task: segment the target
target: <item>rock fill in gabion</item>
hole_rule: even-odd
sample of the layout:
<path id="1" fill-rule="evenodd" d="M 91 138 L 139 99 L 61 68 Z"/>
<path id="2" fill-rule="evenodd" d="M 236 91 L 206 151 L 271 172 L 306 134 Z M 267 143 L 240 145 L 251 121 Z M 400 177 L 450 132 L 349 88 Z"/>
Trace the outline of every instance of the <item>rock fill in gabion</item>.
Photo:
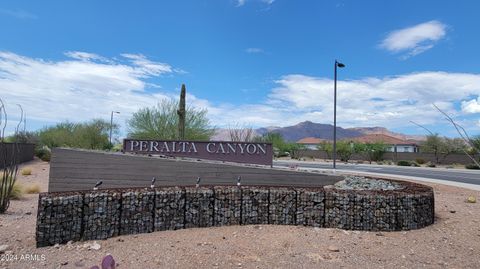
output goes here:
<path id="1" fill-rule="evenodd" d="M 38 247 L 71 241 L 103 239 L 124 234 L 146 233 L 154 231 L 173 230 L 194 227 L 207 227 L 227 225 L 267 224 L 288 225 L 298 225 L 374 231 L 392 231 L 416 229 L 432 224 L 434 220 L 434 196 L 432 188 L 424 185 L 401 181 L 375 180 L 364 178 L 351 178 L 335 186 L 309 188 L 236 186 L 194 187 L 169 187 L 103 190 L 79 192 L 57 193 L 43 193 L 39 195 L 36 238 Z"/>
<path id="2" fill-rule="evenodd" d="M 377 179 L 358 176 L 345 176 L 345 179 L 336 183 L 333 185 L 336 189 L 351 190 L 397 190 L 403 188 L 402 185 L 392 181 Z"/>

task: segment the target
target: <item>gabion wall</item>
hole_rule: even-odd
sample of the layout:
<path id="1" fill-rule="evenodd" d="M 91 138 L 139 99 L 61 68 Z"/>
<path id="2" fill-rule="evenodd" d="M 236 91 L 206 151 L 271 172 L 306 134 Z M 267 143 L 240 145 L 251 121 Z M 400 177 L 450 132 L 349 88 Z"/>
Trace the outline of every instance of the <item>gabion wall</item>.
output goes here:
<path id="1" fill-rule="evenodd" d="M 227 186 L 205 187 L 169 187 L 155 188 L 103 190 L 84 192 L 56 193 L 42 193 L 39 197 L 36 238 L 38 247 L 65 243 L 69 241 L 104 239 L 119 235 L 188 228 L 231 225 L 266 224 L 289 225 L 302 225 L 306 226 L 378 231 L 392 231 L 418 229 L 434 223 L 434 196 L 432 188 L 418 184 L 398 181 L 402 186 L 402 190 L 388 191 L 345 190 L 330 188 L 246 187 Z"/>

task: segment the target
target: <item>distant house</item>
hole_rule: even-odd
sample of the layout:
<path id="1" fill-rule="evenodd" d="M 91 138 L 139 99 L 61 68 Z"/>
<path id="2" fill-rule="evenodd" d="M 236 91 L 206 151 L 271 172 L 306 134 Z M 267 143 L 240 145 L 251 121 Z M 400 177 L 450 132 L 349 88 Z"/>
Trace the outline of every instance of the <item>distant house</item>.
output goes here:
<path id="1" fill-rule="evenodd" d="M 302 145 L 306 147 L 306 149 L 314 150 L 318 150 L 318 145 L 323 142 L 327 141 L 328 140 L 312 137 L 305 137 L 307 138 L 303 138 L 297 141 L 296 143 Z"/>
<path id="2" fill-rule="evenodd" d="M 361 143 L 372 143 L 383 142 L 386 146 L 386 152 L 419 152 L 419 146 L 414 142 L 400 139 L 390 136 L 382 134 L 371 134 L 351 139 L 354 141 Z"/>

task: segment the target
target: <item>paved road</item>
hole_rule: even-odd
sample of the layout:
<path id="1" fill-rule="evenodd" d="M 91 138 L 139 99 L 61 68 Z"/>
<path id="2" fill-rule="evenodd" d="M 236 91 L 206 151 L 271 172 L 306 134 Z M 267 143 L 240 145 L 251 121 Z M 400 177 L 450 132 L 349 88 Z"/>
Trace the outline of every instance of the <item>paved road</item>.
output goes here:
<path id="1" fill-rule="evenodd" d="M 390 174 L 404 176 L 409 176 L 451 181 L 471 184 L 480 185 L 480 171 L 468 170 L 463 171 L 458 169 L 435 168 L 413 167 L 407 167 L 371 165 L 347 164 L 337 163 L 337 169 L 342 170 L 347 170 L 372 173 Z M 332 169 L 332 163 L 318 163 L 295 161 L 274 161 L 274 166 L 285 166 L 298 165 L 299 168 L 309 168 Z"/>

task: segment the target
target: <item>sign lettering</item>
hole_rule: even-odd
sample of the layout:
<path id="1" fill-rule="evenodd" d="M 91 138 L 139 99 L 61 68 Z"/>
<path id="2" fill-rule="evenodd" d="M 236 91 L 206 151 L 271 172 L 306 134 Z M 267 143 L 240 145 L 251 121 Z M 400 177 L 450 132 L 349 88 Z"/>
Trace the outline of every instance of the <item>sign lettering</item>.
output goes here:
<path id="1" fill-rule="evenodd" d="M 128 152 L 140 154 L 162 155 L 176 157 L 187 157 L 201 159 L 225 161 L 233 162 L 259 164 L 266 165 L 272 165 L 273 156 L 272 143 L 266 143 L 241 142 L 221 141 L 210 141 L 206 142 L 196 141 L 178 141 L 150 140 L 124 139 L 124 143 L 123 148 L 124 152 Z"/>

